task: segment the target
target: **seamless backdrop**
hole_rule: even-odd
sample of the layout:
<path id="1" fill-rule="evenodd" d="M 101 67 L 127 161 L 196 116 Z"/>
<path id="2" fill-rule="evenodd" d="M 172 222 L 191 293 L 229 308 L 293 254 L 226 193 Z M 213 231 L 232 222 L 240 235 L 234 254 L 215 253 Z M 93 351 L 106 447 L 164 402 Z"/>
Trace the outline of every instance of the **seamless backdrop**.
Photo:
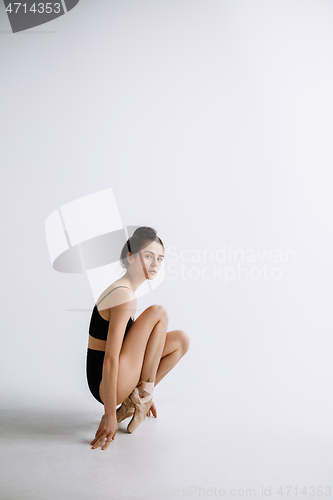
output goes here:
<path id="1" fill-rule="evenodd" d="M 1 3 L 0 45 L 1 71 L 0 115 L 1 131 L 2 294 L 0 386 L 2 408 L 24 405 L 82 403 L 96 406 L 85 382 L 85 358 L 89 319 L 94 300 L 85 275 L 56 273 L 51 267 L 46 244 L 44 225 L 46 217 L 61 205 L 94 192 L 112 187 L 124 225 L 151 225 L 166 244 L 166 277 L 163 284 L 138 302 L 139 312 L 152 303 L 162 303 L 169 311 L 170 329 L 181 328 L 191 336 L 191 350 L 159 386 L 159 394 L 172 397 L 175 385 L 190 402 L 199 389 L 205 399 L 213 395 L 227 402 L 331 402 L 332 395 L 332 223 L 332 157 L 333 64 L 332 3 L 327 1 L 196 1 L 81 1 L 69 14 L 33 30 L 12 34 Z M 225 281 L 226 267 L 235 270 L 235 277 Z M 253 258 L 243 263 L 236 249 Z M 238 264 L 246 267 L 247 273 L 237 275 Z M 269 278 L 263 277 L 263 265 L 267 265 Z M 232 256 L 223 262 L 222 250 Z M 269 260 L 269 255 L 280 256 L 280 261 Z"/>

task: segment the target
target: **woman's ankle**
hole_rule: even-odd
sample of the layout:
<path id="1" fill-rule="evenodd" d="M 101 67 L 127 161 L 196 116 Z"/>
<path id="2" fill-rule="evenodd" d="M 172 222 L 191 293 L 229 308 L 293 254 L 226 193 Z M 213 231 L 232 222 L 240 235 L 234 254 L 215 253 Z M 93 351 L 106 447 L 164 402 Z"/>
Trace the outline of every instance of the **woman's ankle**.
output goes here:
<path id="1" fill-rule="evenodd" d="M 155 381 L 147 381 L 141 380 L 137 387 L 138 387 L 139 392 L 140 396 L 146 396 L 153 393 Z"/>

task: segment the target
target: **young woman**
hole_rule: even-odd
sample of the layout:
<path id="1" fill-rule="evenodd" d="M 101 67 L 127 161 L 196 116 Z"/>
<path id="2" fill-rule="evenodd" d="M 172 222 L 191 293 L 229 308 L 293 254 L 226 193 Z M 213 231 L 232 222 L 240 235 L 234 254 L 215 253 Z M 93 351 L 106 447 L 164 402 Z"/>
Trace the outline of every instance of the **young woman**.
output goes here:
<path id="1" fill-rule="evenodd" d="M 94 307 L 90 322 L 87 355 L 87 381 L 91 392 L 96 399 L 104 405 L 104 413 L 94 439 L 91 443 L 93 450 L 103 444 L 102 450 L 106 449 L 115 436 L 120 422 L 132 416 L 126 430 L 131 433 L 140 425 L 147 415 L 157 417 L 156 408 L 152 400 L 154 388 L 188 351 L 190 343 L 188 335 L 182 330 L 167 331 L 168 317 L 166 309 L 160 305 L 153 305 L 144 310 L 134 322 L 137 301 L 134 292 L 146 279 L 153 280 L 159 271 L 164 257 L 164 245 L 154 229 L 147 227 L 139 227 L 123 247 L 120 258 L 121 263 L 126 270 L 125 274 L 111 285 L 101 294 Z"/>

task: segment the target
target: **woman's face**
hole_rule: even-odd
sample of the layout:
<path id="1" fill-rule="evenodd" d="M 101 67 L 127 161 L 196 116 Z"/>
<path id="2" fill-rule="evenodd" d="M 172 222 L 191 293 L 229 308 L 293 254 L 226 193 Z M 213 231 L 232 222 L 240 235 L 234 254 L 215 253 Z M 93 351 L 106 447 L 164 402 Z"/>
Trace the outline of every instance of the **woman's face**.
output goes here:
<path id="1" fill-rule="evenodd" d="M 133 265 L 136 272 L 140 275 L 144 275 L 145 279 L 154 279 L 158 273 L 161 267 L 164 257 L 164 253 L 163 246 L 159 243 L 154 241 L 148 244 L 136 254 Z"/>

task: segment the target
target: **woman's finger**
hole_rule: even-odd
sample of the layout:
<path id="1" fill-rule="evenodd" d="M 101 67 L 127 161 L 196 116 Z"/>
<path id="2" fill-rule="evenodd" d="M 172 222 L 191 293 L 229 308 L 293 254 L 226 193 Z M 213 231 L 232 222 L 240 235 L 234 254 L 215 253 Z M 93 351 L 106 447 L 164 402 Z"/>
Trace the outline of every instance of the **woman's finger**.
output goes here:
<path id="1" fill-rule="evenodd" d="M 92 445 L 96 442 L 98 438 L 96 436 L 90 444 Z"/>
<path id="2" fill-rule="evenodd" d="M 107 449 L 111 441 L 112 441 L 114 440 L 110 437 L 111 438 L 107 438 L 105 443 L 103 447 L 102 446 L 102 450 L 103 450 Z"/>
<path id="3" fill-rule="evenodd" d="M 105 436 L 103 433 L 100 437 L 96 438 L 92 441 L 91 445 L 93 445 L 93 448 L 100 446 L 100 444 L 104 441 L 105 437 Z"/>
<path id="4" fill-rule="evenodd" d="M 99 439 L 101 435 L 104 435 L 100 432 L 97 432 L 95 435 L 95 437 L 93 441 L 90 443 L 93 444 Z"/>
<path id="5" fill-rule="evenodd" d="M 97 438 L 99 439 L 94 439 L 93 443 L 91 444 L 93 444 L 93 448 L 94 448 L 98 447 L 101 443 L 100 444 L 101 438 Z"/>
<path id="6" fill-rule="evenodd" d="M 102 443 L 102 442 L 105 440 L 100 438 L 92 447 L 92 449 L 98 448 Z"/>

